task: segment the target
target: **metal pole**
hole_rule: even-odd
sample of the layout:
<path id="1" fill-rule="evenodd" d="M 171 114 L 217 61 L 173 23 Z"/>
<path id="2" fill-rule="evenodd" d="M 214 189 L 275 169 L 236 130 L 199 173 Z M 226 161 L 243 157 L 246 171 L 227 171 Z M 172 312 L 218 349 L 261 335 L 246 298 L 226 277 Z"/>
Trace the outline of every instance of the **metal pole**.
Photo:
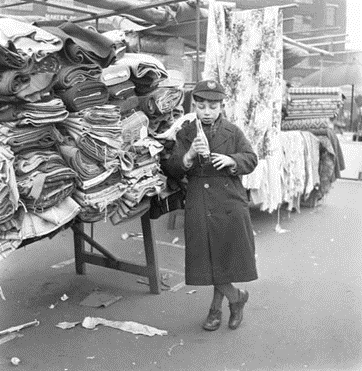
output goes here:
<path id="1" fill-rule="evenodd" d="M 353 122 L 353 111 L 354 95 L 354 84 L 352 84 L 351 99 L 351 111 L 350 120 L 350 124 L 352 131 L 354 131 Z"/>
<path id="2" fill-rule="evenodd" d="M 199 80 L 199 73 L 200 65 L 199 67 L 200 59 L 200 1 L 198 0 L 196 2 L 196 82 L 200 81 Z"/>
<path id="3" fill-rule="evenodd" d="M 320 75 L 319 86 L 322 87 L 323 77 L 323 58 L 321 58 L 320 63 Z"/>

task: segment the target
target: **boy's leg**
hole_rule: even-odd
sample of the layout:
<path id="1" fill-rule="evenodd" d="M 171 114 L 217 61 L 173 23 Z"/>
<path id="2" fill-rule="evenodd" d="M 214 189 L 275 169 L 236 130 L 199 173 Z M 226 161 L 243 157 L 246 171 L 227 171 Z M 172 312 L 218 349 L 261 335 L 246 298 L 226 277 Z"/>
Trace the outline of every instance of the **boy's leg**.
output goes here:
<path id="1" fill-rule="evenodd" d="M 230 314 L 229 323 L 229 329 L 237 329 L 240 325 L 242 321 L 243 317 L 243 309 L 245 305 L 248 300 L 249 294 L 247 290 L 241 291 L 231 284 L 217 285 L 217 289 L 223 293 L 227 297 L 229 301 Z"/>
<path id="2" fill-rule="evenodd" d="M 203 328 L 208 331 L 212 331 L 216 330 L 220 327 L 222 315 L 221 308 L 222 310 L 222 303 L 224 296 L 224 294 L 214 286 L 214 293 L 208 316 L 203 324 Z"/>

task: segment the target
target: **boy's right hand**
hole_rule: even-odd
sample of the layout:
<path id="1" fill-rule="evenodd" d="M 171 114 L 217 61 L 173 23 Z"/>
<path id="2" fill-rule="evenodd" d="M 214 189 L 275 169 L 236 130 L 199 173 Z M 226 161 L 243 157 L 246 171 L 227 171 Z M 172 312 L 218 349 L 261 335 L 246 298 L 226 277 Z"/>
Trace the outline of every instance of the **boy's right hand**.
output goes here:
<path id="1" fill-rule="evenodd" d="M 198 153 L 199 154 L 202 154 L 206 152 L 208 152 L 208 148 L 202 139 L 196 136 L 192 143 L 188 152 L 188 156 L 192 159 L 196 157 Z"/>

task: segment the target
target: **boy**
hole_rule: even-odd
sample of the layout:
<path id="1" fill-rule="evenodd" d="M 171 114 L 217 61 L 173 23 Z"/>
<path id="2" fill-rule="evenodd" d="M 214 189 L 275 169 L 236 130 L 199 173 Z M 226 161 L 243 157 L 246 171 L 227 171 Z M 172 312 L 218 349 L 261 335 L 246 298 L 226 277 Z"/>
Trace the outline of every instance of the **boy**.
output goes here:
<path id="1" fill-rule="evenodd" d="M 186 247 L 185 266 L 185 280 L 187 285 L 214 285 L 214 295 L 207 318 L 203 325 L 204 329 L 210 331 L 217 330 L 221 325 L 222 301 L 225 295 L 229 301 L 230 312 L 229 329 L 238 329 L 243 317 L 243 308 L 248 299 L 248 292 L 237 289 L 231 282 L 247 282 L 257 279 L 254 238 L 249 211 L 246 191 L 242 185 L 240 175 L 251 173 L 257 165 L 257 157 L 248 141 L 240 129 L 222 117 L 222 104 L 226 95 L 223 86 L 215 81 L 207 80 L 197 83 L 192 93 L 194 109 L 207 137 L 211 153 L 211 162 L 204 164 L 200 163 L 199 156 L 208 150 L 207 146 L 196 134 L 196 125 L 195 121 L 185 123 L 178 133 L 173 153 L 165 165 L 166 172 L 179 179 L 186 175 L 188 181 L 185 208 L 185 243 Z"/>

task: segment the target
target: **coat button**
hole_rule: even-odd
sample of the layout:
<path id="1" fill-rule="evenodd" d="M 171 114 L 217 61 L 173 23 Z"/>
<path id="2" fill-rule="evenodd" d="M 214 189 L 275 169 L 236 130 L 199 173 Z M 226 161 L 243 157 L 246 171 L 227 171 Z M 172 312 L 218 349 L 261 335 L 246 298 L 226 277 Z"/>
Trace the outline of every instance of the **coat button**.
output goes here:
<path id="1" fill-rule="evenodd" d="M 204 186 L 205 189 L 207 189 L 211 186 L 207 183 L 205 183 Z"/>

